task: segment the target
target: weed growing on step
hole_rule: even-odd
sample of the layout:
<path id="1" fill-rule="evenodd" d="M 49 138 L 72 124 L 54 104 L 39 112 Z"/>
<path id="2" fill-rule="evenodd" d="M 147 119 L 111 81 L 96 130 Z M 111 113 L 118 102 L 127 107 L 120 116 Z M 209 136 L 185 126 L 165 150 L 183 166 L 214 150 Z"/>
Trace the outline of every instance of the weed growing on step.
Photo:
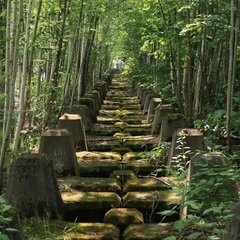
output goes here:
<path id="1" fill-rule="evenodd" d="M 172 165 L 174 165 L 177 171 L 181 172 L 185 171 L 188 167 L 189 163 L 189 158 L 190 154 L 192 154 L 190 147 L 187 146 L 186 142 L 186 138 L 187 134 L 183 131 L 178 132 L 179 136 L 177 139 L 176 143 L 177 147 L 176 148 L 179 152 L 176 156 L 172 157 Z"/>
<path id="2" fill-rule="evenodd" d="M 166 142 L 161 142 L 158 146 L 152 149 L 150 153 L 151 153 L 150 157 L 148 158 L 148 162 L 152 165 L 154 170 L 151 174 L 152 175 L 156 176 L 160 175 L 164 175 L 166 163 L 167 163 L 168 153 L 168 152 L 170 148 L 170 143 Z"/>

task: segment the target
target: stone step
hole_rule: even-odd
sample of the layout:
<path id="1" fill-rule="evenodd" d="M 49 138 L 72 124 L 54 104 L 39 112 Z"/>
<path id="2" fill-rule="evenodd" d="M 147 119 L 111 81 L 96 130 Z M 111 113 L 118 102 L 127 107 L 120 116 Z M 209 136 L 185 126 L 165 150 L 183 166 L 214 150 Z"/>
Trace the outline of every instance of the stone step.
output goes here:
<path id="1" fill-rule="evenodd" d="M 67 177 L 65 178 L 59 178 L 58 180 L 58 184 L 61 192 L 71 192 L 77 190 L 77 191 L 90 192 L 115 192 L 119 194 L 121 194 L 121 185 L 120 181 L 116 178 L 96 178 L 90 177 L 92 178 L 82 177 Z"/>
<path id="2" fill-rule="evenodd" d="M 155 224 L 151 223 L 153 224 L 132 224 L 128 226 L 123 235 L 123 240 L 137 240 L 151 240 L 164 239 L 168 237 L 172 234 L 173 234 L 173 224 L 171 223 L 165 223 Z"/>
<path id="3" fill-rule="evenodd" d="M 62 192 L 61 195 L 64 203 L 65 213 L 63 219 L 66 221 L 74 222 L 72 221 L 81 222 L 103 222 L 105 214 L 111 209 L 122 206 L 122 202 L 121 198 L 117 193 L 113 192 L 84 192 L 75 190 L 70 192 Z"/>
<path id="4" fill-rule="evenodd" d="M 149 151 L 156 147 L 157 147 L 158 143 L 158 138 L 151 135 L 143 135 L 141 136 L 130 136 L 123 139 L 123 147 L 126 147 L 131 149 L 131 151 L 142 151 L 144 150 Z"/>
<path id="5" fill-rule="evenodd" d="M 105 214 L 104 219 L 104 223 L 109 223 L 113 224 L 118 227 L 119 230 L 121 235 L 127 227 L 131 224 L 143 224 L 144 222 L 143 214 L 141 212 L 134 208 L 112 208 Z"/>
<path id="6" fill-rule="evenodd" d="M 106 239 L 113 240 L 119 240 L 120 236 L 120 232 L 118 228 L 115 225 L 106 223 L 71 223 L 67 225 L 69 229 L 68 228 L 65 234 L 64 232 L 64 240 L 93 240 L 97 239 L 102 240 Z"/>
<path id="7" fill-rule="evenodd" d="M 121 163 L 117 160 L 110 159 L 90 160 L 83 160 L 78 158 L 77 160 L 79 165 L 79 172 L 80 176 L 85 177 L 109 177 L 110 174 L 115 170 L 120 170 L 123 168 L 122 167 Z"/>
<path id="8" fill-rule="evenodd" d="M 118 127 L 114 126 L 111 124 L 94 124 L 93 128 L 92 129 L 92 134 L 98 136 L 112 136 L 116 133 L 121 132 L 121 129 Z"/>
<path id="9" fill-rule="evenodd" d="M 88 137 L 87 135 L 88 150 L 91 151 L 113 151 L 122 147 L 122 140 L 114 137 L 109 136 L 105 136 L 89 135 Z"/>
<path id="10" fill-rule="evenodd" d="M 144 223 L 160 222 L 162 219 L 160 212 L 165 210 L 169 210 L 176 206 L 177 205 L 172 203 L 180 200 L 175 194 L 168 190 L 160 190 L 158 191 L 146 191 L 132 192 L 128 192 L 124 195 L 123 200 L 123 204 L 122 206 L 126 208 L 135 208 L 142 212 L 144 215 Z M 180 214 L 176 214 L 171 216 L 171 219 L 178 219 L 179 215 Z"/>

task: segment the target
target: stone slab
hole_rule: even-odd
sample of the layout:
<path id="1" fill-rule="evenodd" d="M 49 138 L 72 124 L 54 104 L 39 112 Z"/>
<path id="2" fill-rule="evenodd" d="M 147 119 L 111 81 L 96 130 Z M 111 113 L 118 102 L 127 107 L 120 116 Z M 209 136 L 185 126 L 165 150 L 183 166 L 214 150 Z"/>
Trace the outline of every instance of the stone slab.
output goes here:
<path id="1" fill-rule="evenodd" d="M 81 152 L 77 152 L 76 154 L 77 158 L 84 160 L 89 160 L 106 159 L 112 159 L 120 161 L 122 158 L 120 154 L 116 152 L 104 152 L 90 151 L 92 152 L 87 151 L 83 151 Z"/>
<path id="2" fill-rule="evenodd" d="M 62 198 L 64 203 L 65 203 L 65 208 L 68 211 L 78 210 L 83 209 L 83 210 L 90 209 L 106 209 L 114 207 L 120 207 L 122 204 L 120 196 L 118 194 L 111 192 L 87 192 L 76 191 L 72 192 L 65 192 L 61 193 Z"/>
<path id="3" fill-rule="evenodd" d="M 158 143 L 158 139 L 155 137 L 151 135 L 144 135 L 140 136 L 134 136 L 126 137 L 123 141 L 123 146 L 126 147 L 130 148 L 133 151 L 142 151 L 146 150 L 147 151 L 151 150 L 155 147 L 157 147 Z"/>
<path id="4" fill-rule="evenodd" d="M 158 224 L 133 224 L 129 225 L 127 229 L 124 232 L 123 239 L 126 240 L 147 240 L 145 239 L 152 240 L 160 240 L 170 236 L 171 233 L 173 233 L 173 224 L 171 223 L 162 223 Z"/>
<path id="5" fill-rule="evenodd" d="M 94 124 L 93 128 L 92 129 L 92 133 L 93 135 L 104 136 L 111 136 L 121 131 L 119 127 L 117 127 L 107 124 Z"/>
<path id="6" fill-rule="evenodd" d="M 106 152 L 107 151 L 111 151 L 115 148 L 119 148 L 122 147 L 122 143 L 121 139 L 119 139 L 109 136 L 104 136 L 88 135 L 87 138 L 88 146 L 88 150 L 91 151 L 102 151 Z"/>
<path id="7" fill-rule="evenodd" d="M 112 224 L 102 223 L 70 223 L 67 227 L 71 230 L 69 231 L 65 231 L 68 232 L 64 234 L 64 240 L 106 240 L 104 239 L 113 240 L 119 240 L 120 236 L 120 233 L 118 228 Z"/>
<path id="8" fill-rule="evenodd" d="M 165 190 L 169 189 L 169 185 L 167 185 L 163 182 L 159 180 L 151 178 L 138 178 L 136 179 L 128 179 L 124 185 L 123 187 L 123 191 L 125 192 L 142 191 L 150 191 Z"/>
<path id="9" fill-rule="evenodd" d="M 77 159 L 79 166 L 79 172 L 80 176 L 89 177 L 108 177 L 112 171 L 113 172 L 115 170 L 119 170 L 122 168 L 121 163 L 117 160 L 110 159 L 90 160 L 84 160 L 77 158 Z"/>
<path id="10" fill-rule="evenodd" d="M 175 194 L 168 190 L 161 190 L 159 191 L 138 192 L 129 192 L 124 196 L 123 201 L 123 207 L 131 208 L 144 209 L 152 209 L 154 205 L 158 211 L 169 209 L 173 206 L 169 205 L 170 200 L 171 201 L 180 199 Z"/>
<path id="11" fill-rule="evenodd" d="M 76 190 L 85 192 L 89 191 L 96 192 L 115 192 L 120 193 L 121 189 L 121 185 L 120 181 L 116 178 L 102 178 L 72 177 L 67 177 L 63 178 L 59 178 L 58 180 L 58 184 L 61 192 L 70 192 Z"/>

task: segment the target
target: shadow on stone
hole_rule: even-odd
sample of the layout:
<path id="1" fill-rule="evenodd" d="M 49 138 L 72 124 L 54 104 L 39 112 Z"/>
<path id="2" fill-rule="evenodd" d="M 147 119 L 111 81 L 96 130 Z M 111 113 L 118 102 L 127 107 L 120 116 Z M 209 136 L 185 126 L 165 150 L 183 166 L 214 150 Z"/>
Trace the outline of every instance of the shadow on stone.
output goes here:
<path id="1" fill-rule="evenodd" d="M 6 190 L 5 197 L 6 201 L 16 208 L 20 216 L 29 217 L 36 215 L 41 216 L 46 216 L 52 218 L 60 218 L 62 214 L 63 203 L 53 169 L 52 161 L 46 157 L 42 155 L 38 154 L 21 155 L 19 158 L 12 162 L 9 173 Z"/>
<path id="2" fill-rule="evenodd" d="M 47 130 L 41 137 L 39 151 L 39 153 L 44 153 L 52 159 L 53 163 L 54 170 L 57 177 L 73 175 L 79 175 L 79 169 L 73 144 L 72 135 L 68 130 L 64 129 L 54 129 L 52 130 Z"/>
<path id="3" fill-rule="evenodd" d="M 72 135 L 72 136 L 75 148 L 78 150 L 87 151 L 87 143 L 85 131 L 85 128 L 83 124 L 81 116 L 77 114 L 68 114 L 64 113 L 58 120 L 57 127 L 55 128 L 60 129 L 66 129 L 73 134 Z"/>

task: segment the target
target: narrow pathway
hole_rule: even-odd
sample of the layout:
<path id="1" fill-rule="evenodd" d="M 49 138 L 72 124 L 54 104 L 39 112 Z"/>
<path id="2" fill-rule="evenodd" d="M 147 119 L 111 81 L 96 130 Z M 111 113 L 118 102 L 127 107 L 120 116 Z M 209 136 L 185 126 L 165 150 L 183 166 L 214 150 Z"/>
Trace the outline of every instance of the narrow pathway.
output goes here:
<path id="1" fill-rule="evenodd" d="M 159 143 L 157 137 L 151 135 L 151 124 L 147 124 L 146 117 L 142 112 L 137 96 L 132 94 L 132 88 L 127 81 L 116 74 L 104 100 L 96 122 L 92 129 L 92 133 L 87 135 L 88 151 L 77 152 L 77 158 L 80 170 L 80 177 L 73 177 L 58 179 L 66 211 L 64 220 L 72 224 L 72 229 L 67 232 L 64 239 L 122 239 L 126 240 L 135 239 L 161 239 L 170 235 L 171 223 L 165 222 L 173 219 L 164 219 L 164 223 L 159 223 L 163 220 L 159 212 L 171 208 L 167 203 L 176 198 L 169 190 L 166 184 L 153 178 L 147 177 L 153 170 L 154 167 L 149 160 L 151 155 L 150 151 Z"/>

